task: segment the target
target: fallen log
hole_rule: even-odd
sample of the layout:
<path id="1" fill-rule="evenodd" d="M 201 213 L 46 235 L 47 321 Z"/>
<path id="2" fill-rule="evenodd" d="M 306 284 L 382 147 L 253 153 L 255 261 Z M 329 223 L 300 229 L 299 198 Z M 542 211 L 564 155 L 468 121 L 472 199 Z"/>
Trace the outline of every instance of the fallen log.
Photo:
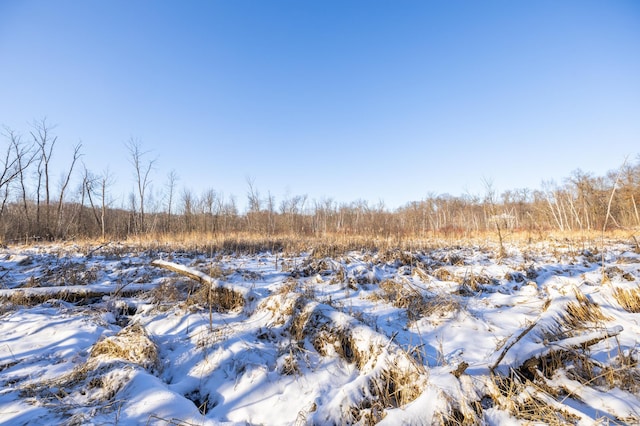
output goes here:
<path id="1" fill-rule="evenodd" d="M 142 284 L 131 284 L 126 285 L 116 284 L 104 284 L 61 286 L 20 288 L 0 290 L 0 301 L 10 302 L 16 305 L 33 305 L 45 302 L 52 299 L 56 299 L 74 303 L 91 299 L 100 298 L 106 296 L 118 295 L 125 297 L 137 294 L 141 292 L 148 291 L 156 287 L 156 285 L 148 283 Z"/>
<path id="2" fill-rule="evenodd" d="M 230 283 L 220 281 L 196 269 L 179 264 L 162 260 L 153 260 L 150 265 L 171 271 L 187 277 L 207 286 L 217 296 L 216 299 L 220 300 L 224 299 L 225 309 L 234 309 L 240 303 L 242 307 L 246 307 L 256 300 L 257 296 L 251 289 Z"/>

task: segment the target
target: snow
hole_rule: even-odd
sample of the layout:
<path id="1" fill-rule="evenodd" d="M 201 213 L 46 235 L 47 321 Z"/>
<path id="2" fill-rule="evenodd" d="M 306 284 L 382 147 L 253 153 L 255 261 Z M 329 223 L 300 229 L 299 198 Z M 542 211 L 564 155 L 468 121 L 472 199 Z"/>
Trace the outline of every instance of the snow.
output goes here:
<path id="1" fill-rule="evenodd" d="M 491 425 L 528 424 L 527 420 L 505 403 L 532 399 L 563 412 L 577 424 L 604 422 L 639 423 L 640 414 L 640 371 L 637 367 L 640 329 L 637 313 L 625 311 L 614 296 L 614 289 L 638 290 L 640 259 L 629 245 L 611 242 L 606 248 L 605 266 L 609 278 L 603 283 L 603 265 L 589 261 L 595 256 L 574 248 L 550 247 L 551 243 L 508 246 L 506 259 L 495 258 L 496 248 L 489 245 L 447 248 L 411 253 L 412 263 L 382 252 L 352 252 L 332 258 L 317 258 L 312 254 L 205 254 L 194 250 L 164 251 L 109 245 L 100 248 L 57 245 L 5 248 L 0 253 L 0 424 L 178 424 L 185 425 L 264 424 L 268 425 L 365 423 L 396 424 L 431 424 L 450 419 L 454 413 L 474 422 Z M 628 382 L 580 379 L 580 365 L 568 359 L 547 378 L 538 369 L 537 384 L 559 390 L 554 395 L 523 379 L 512 395 L 496 395 L 495 375 L 507 379 L 527 361 L 575 350 L 597 369 L 626 369 Z M 197 290 L 202 284 L 231 290 L 246 299 L 242 309 L 210 309 Z M 562 323 L 570 303 L 577 303 L 577 293 L 601 310 L 603 319 L 570 329 Z M 396 297 L 385 293 L 384 287 L 398 290 Z M 95 349 L 110 344 L 113 351 Z"/>

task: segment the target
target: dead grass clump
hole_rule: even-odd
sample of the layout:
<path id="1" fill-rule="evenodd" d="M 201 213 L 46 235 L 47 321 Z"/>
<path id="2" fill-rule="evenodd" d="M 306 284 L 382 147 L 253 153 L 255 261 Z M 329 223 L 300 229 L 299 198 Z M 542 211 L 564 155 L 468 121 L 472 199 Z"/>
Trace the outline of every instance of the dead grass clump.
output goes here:
<path id="1" fill-rule="evenodd" d="M 277 368 L 280 374 L 285 375 L 300 375 L 300 369 L 298 359 L 300 349 L 297 345 L 291 344 L 288 349 L 288 352 L 277 360 Z"/>
<path id="2" fill-rule="evenodd" d="M 376 297 L 389 303 L 398 308 L 405 309 L 409 320 L 414 321 L 428 314 L 432 308 L 431 302 L 416 289 L 393 280 L 387 279 L 379 284 L 380 291 L 376 293 Z"/>
<path id="3" fill-rule="evenodd" d="M 423 316 L 431 316 L 436 315 L 441 318 L 447 317 L 461 310 L 462 307 L 459 299 L 453 295 L 443 293 L 426 299 L 424 306 L 422 309 Z"/>
<path id="4" fill-rule="evenodd" d="M 127 361 L 149 370 L 159 367 L 158 351 L 155 344 L 151 341 L 143 327 L 139 324 L 135 323 L 124 328 L 114 336 L 108 337 L 96 343 L 91 352 L 91 358 L 95 358 L 99 357 L 109 359 L 118 359 Z"/>
<path id="5" fill-rule="evenodd" d="M 526 275 L 520 272 L 507 272 L 504 278 L 506 281 L 520 283 L 524 282 L 526 279 Z"/>
<path id="6" fill-rule="evenodd" d="M 372 393 L 385 408 L 400 407 L 405 405 L 415 400 L 425 390 L 419 384 L 416 373 L 403 370 L 390 368 L 383 370 L 377 380 L 373 380 L 370 386 Z"/>
<path id="7" fill-rule="evenodd" d="M 307 301 L 301 297 L 296 298 L 292 308 L 292 312 L 288 328 L 288 331 L 292 339 L 297 341 L 302 340 L 305 336 L 305 328 L 312 312 L 306 309 Z"/>
<path id="8" fill-rule="evenodd" d="M 226 269 L 221 268 L 218 264 L 206 264 L 202 263 L 196 265 L 196 269 L 202 272 L 207 274 L 209 276 L 214 279 L 223 279 L 233 273 L 233 271 Z"/>
<path id="9" fill-rule="evenodd" d="M 350 422 L 361 424 L 375 424 L 384 418 L 386 414 L 385 409 L 400 407 L 413 401 L 424 391 L 424 382 L 421 377 L 418 368 L 400 368 L 403 363 L 396 354 L 392 355 L 386 352 L 386 348 L 369 346 L 366 350 L 359 347 L 350 331 L 339 327 L 331 327 L 325 325 L 312 336 L 312 343 L 317 352 L 324 357 L 335 353 L 347 362 L 352 363 L 364 374 L 368 376 L 368 388 L 363 390 L 362 398 L 358 404 L 349 408 Z"/>
<path id="10" fill-rule="evenodd" d="M 34 276 L 30 276 L 27 280 L 21 287 L 24 288 L 35 288 L 40 287 L 40 279 L 39 279 Z"/>
<path id="11" fill-rule="evenodd" d="M 392 248 L 394 249 L 389 249 L 382 252 L 377 256 L 377 260 L 382 263 L 393 264 L 394 267 L 411 266 L 419 264 L 421 260 L 419 255 L 399 248 Z"/>
<path id="12" fill-rule="evenodd" d="M 99 365 L 94 357 L 87 362 L 81 364 L 68 373 L 48 380 L 32 382 L 19 386 L 19 391 L 22 397 L 34 399 L 40 403 L 56 407 L 62 413 L 69 414 L 68 410 L 77 407 L 76 397 L 88 397 L 87 402 L 91 406 L 97 403 L 106 408 L 102 403 L 113 399 L 117 393 L 127 381 L 129 372 L 125 369 L 117 369 L 113 363 Z"/>
<path id="13" fill-rule="evenodd" d="M 99 268 L 95 265 L 89 268 L 88 269 L 85 263 L 79 263 L 71 261 L 67 261 L 59 265 L 45 269 L 42 280 L 57 286 L 74 285 L 86 285 L 97 280 L 98 276 Z"/>
<path id="14" fill-rule="evenodd" d="M 92 303 L 110 293 L 103 291 L 94 291 L 85 287 L 77 288 L 56 287 L 50 291 L 31 291 L 28 289 L 16 289 L 10 290 L 9 294 L 0 296 L 0 302 L 8 302 L 14 306 L 35 306 L 50 301 L 58 300 L 71 303 L 83 305 L 87 305 Z M 138 290 L 131 292 L 123 291 L 121 295 L 136 293 Z"/>
<path id="15" fill-rule="evenodd" d="M 612 361 L 611 365 L 605 366 L 602 373 L 610 389 L 616 387 L 634 394 L 638 394 L 640 391 L 640 371 L 638 368 L 638 360 L 630 354 L 624 354 L 620 352 Z"/>
<path id="16" fill-rule="evenodd" d="M 605 280 L 609 281 L 614 278 L 619 277 L 627 281 L 635 281 L 634 275 L 628 272 L 626 272 L 617 266 L 612 266 L 604 269 L 604 276 Z"/>
<path id="17" fill-rule="evenodd" d="M 211 284 L 203 283 L 196 292 L 187 299 L 187 305 L 198 305 L 213 309 L 217 312 L 227 312 L 241 310 L 244 306 L 245 301 L 243 296 L 237 292 L 225 287 L 213 287 Z"/>
<path id="18" fill-rule="evenodd" d="M 547 393 L 554 396 L 562 392 L 571 392 L 566 389 L 560 389 L 550 388 L 546 379 L 552 379 L 558 374 L 562 375 L 585 386 L 607 389 L 619 388 L 636 394 L 640 389 L 640 372 L 638 368 L 638 360 L 629 353 L 625 354 L 619 351 L 618 355 L 610 359 L 607 365 L 590 357 L 589 349 L 578 348 L 553 351 L 543 357 L 530 359 L 521 366 L 518 371 L 521 376 L 533 382 Z"/>
<path id="19" fill-rule="evenodd" d="M 292 277 L 296 278 L 303 277 L 308 277 L 313 276 L 318 274 L 322 276 L 331 274 L 334 270 L 334 266 L 330 260 L 325 257 L 321 258 L 309 257 L 304 261 L 300 267 L 296 269 L 291 272 Z"/>
<path id="20" fill-rule="evenodd" d="M 431 277 L 425 269 L 421 266 L 417 266 L 413 268 L 412 273 L 415 277 L 423 282 L 429 282 L 431 279 Z"/>
<path id="21" fill-rule="evenodd" d="M 174 303 L 182 301 L 185 299 L 185 295 L 182 290 L 183 289 L 188 287 L 190 283 L 185 280 L 173 278 L 168 278 L 150 292 L 150 296 L 152 303 L 158 304 L 169 303 Z"/>
<path id="22" fill-rule="evenodd" d="M 557 370 L 562 369 L 564 374 L 569 378 L 578 382 L 585 386 L 598 386 L 609 389 L 617 386 L 624 381 L 622 375 L 618 374 L 616 370 L 610 366 L 606 366 L 590 358 L 586 352 L 579 350 L 571 350 L 548 357 L 542 360 L 542 367 L 547 378 L 551 378 Z"/>
<path id="23" fill-rule="evenodd" d="M 567 305 L 565 313 L 562 316 L 562 326 L 570 330 L 574 330 L 582 328 L 586 323 L 599 323 L 611 319 L 603 314 L 599 305 L 593 301 L 582 292 L 576 288 L 574 292 L 576 300 L 571 302 Z"/>
<path id="24" fill-rule="evenodd" d="M 277 289 L 276 294 L 280 294 L 284 295 L 295 292 L 299 284 L 299 282 L 295 279 L 291 277 L 290 277 L 285 280 L 281 286 Z"/>
<path id="25" fill-rule="evenodd" d="M 521 382 L 517 377 L 504 377 L 495 375 L 489 382 L 489 397 L 491 401 L 487 403 L 496 408 L 506 411 L 515 418 L 536 424 L 557 425 L 575 424 L 581 419 L 569 411 L 560 409 L 559 404 L 555 404 L 553 397 L 529 381 Z"/>
<path id="26" fill-rule="evenodd" d="M 616 300 L 625 311 L 632 313 L 640 313 L 640 287 L 636 287 L 631 289 L 614 288 L 613 294 Z"/>
<path id="27" fill-rule="evenodd" d="M 268 297 L 261 302 L 257 310 L 266 310 L 271 312 L 272 320 L 269 326 L 283 326 L 288 322 L 292 323 L 296 321 L 296 316 L 300 315 L 299 308 L 299 301 L 300 295 L 292 291 L 278 291 L 278 292 Z"/>
<path id="28" fill-rule="evenodd" d="M 484 274 L 471 272 L 467 271 L 463 277 L 457 277 L 453 280 L 460 284 L 459 294 L 464 295 L 472 295 L 482 291 L 484 286 L 489 285 L 494 285 L 499 283 L 497 281 Z"/>
<path id="29" fill-rule="evenodd" d="M 456 253 L 452 253 L 450 252 L 446 254 L 440 259 L 439 259 L 441 263 L 452 266 L 461 266 L 465 264 L 465 260 L 464 257 Z"/>
<path id="30" fill-rule="evenodd" d="M 441 268 L 436 269 L 433 273 L 433 276 L 440 281 L 452 281 L 454 280 L 454 276 L 450 271 L 445 268 Z"/>
<path id="31" fill-rule="evenodd" d="M 537 387 L 544 390 L 547 394 L 555 396 L 563 392 L 567 392 L 567 389 L 550 388 L 547 379 L 552 379 L 559 374 L 577 382 L 584 386 L 597 387 L 607 389 L 618 388 L 632 392 L 637 392 L 640 388 L 640 372 L 637 368 L 638 360 L 631 352 L 623 354 L 620 349 L 617 356 L 609 360 L 608 364 L 594 359 L 590 356 L 589 341 L 582 346 L 560 350 L 554 350 L 543 356 L 529 359 L 521 365 L 517 371 L 520 377 L 535 383 Z"/>
<path id="32" fill-rule="evenodd" d="M 625 273 L 622 269 L 617 266 L 612 266 L 605 269 L 604 272 L 605 273 L 607 278 L 611 279 L 617 276 L 620 276 Z"/>
<path id="33" fill-rule="evenodd" d="M 347 273 L 345 268 L 341 265 L 331 277 L 330 281 L 328 282 L 331 284 L 339 284 L 343 283 L 347 281 Z"/>
<path id="34" fill-rule="evenodd" d="M 353 423 L 364 425 L 374 425 L 380 422 L 386 415 L 386 409 L 393 408 L 398 408 L 415 400 L 424 390 L 417 380 L 415 374 L 410 374 L 399 369 L 383 369 L 378 376 L 369 381 L 369 385 L 367 391 L 367 397 L 362 400 L 358 406 L 351 407 L 349 414 Z"/>
<path id="35" fill-rule="evenodd" d="M 357 348 L 353 341 L 350 331 L 339 328 L 331 328 L 326 325 L 323 325 L 311 335 L 311 342 L 315 350 L 322 356 L 327 356 L 333 351 L 348 363 L 355 363 L 360 370 L 369 360 L 369 354 L 361 353 Z"/>
<path id="36" fill-rule="evenodd" d="M 32 304 L 33 299 L 26 296 L 25 292 L 21 290 L 15 290 L 8 299 L 9 303 L 16 306 L 24 306 L 35 305 L 41 302 L 39 300 Z"/>

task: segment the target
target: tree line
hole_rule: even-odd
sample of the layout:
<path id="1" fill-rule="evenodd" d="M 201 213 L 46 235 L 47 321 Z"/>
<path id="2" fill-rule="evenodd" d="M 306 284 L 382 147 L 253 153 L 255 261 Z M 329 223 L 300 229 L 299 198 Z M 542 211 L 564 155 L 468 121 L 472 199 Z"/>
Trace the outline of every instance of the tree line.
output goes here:
<path id="1" fill-rule="evenodd" d="M 216 234 L 248 233 L 264 236 L 303 235 L 322 236 L 339 234 L 391 238 L 427 238 L 433 236 L 469 236 L 483 232 L 497 232 L 501 239 L 504 232 L 597 231 L 640 228 L 639 200 L 640 196 L 640 157 L 601 177 L 578 169 L 560 183 L 544 182 L 541 189 L 515 189 L 496 194 L 489 182 L 485 182 L 485 194 L 456 196 L 432 194 L 393 210 L 386 208 L 383 203 L 372 204 L 364 200 L 341 204 L 330 198 L 315 200 L 303 194 L 277 200 L 269 192 L 262 194 L 251 179 L 247 180 L 246 209 L 240 211 L 234 196 L 227 197 L 212 188 L 198 194 L 186 187 L 178 188 L 176 171 L 169 172 L 160 190 L 152 193 L 151 178 L 156 172 L 156 161 L 139 141 L 132 139 L 125 144 L 132 172 L 134 190 L 116 206 L 113 199 L 122 199 L 111 192 L 116 178 L 107 170 L 97 173 L 88 169 L 81 161 L 82 145 L 76 145 L 64 171 L 52 170 L 51 159 L 56 153 L 58 139 L 45 118 L 34 122 L 24 135 L 6 127 L 3 133 L 0 166 L 0 237 L 5 242 L 83 238 L 122 239 L 143 235 Z M 55 183 L 52 178 L 55 172 L 61 178 Z"/>

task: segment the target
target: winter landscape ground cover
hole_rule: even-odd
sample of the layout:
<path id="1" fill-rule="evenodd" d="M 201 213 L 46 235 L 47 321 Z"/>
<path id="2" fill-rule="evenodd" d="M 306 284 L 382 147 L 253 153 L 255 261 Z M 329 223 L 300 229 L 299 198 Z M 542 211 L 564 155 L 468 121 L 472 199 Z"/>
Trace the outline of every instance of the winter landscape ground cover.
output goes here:
<path id="1" fill-rule="evenodd" d="M 640 257 L 634 245 L 625 242 L 565 241 L 511 244 L 503 257 L 492 243 L 441 246 L 419 250 L 363 250 L 328 253 L 317 249 L 296 253 L 236 253 L 166 247 L 138 247 L 119 244 L 15 246 L 0 251 L 0 424 L 116 424 L 120 425 L 317 424 L 635 424 L 640 423 L 640 285 Z"/>

